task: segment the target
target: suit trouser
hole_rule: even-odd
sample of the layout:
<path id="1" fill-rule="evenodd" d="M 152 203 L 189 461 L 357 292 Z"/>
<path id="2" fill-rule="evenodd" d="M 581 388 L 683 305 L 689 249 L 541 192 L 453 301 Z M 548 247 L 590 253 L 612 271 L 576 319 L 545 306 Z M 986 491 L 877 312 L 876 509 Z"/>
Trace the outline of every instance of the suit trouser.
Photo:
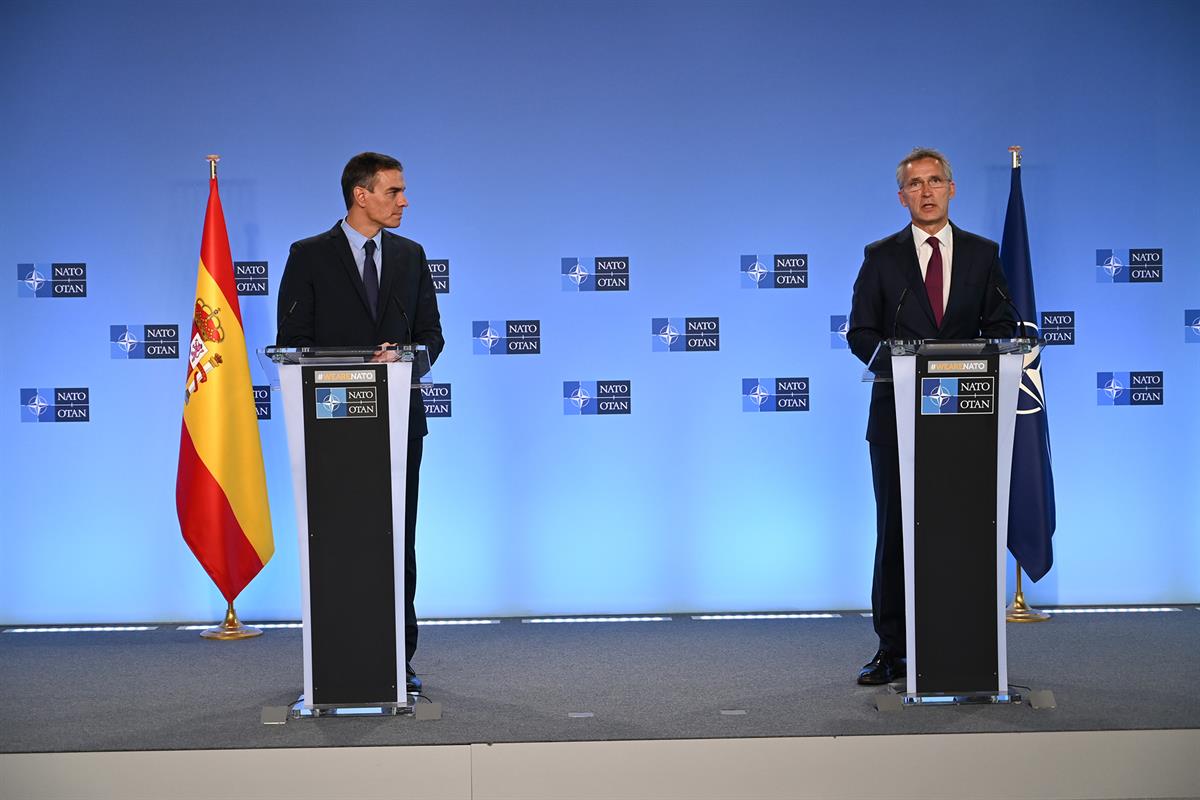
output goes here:
<path id="1" fill-rule="evenodd" d="M 896 656 L 903 657 L 906 653 L 904 574 L 903 569 L 903 541 L 898 447 L 871 443 L 870 450 L 873 482 L 877 513 L 877 535 L 872 592 L 873 623 L 881 648 Z"/>
<path id="2" fill-rule="evenodd" d="M 423 452 L 423 437 L 408 438 L 405 511 L 405 573 L 404 577 L 406 618 L 405 639 L 406 661 L 411 661 L 417 645 L 418 627 L 414 604 L 416 585 L 415 537 L 417 513 L 420 465 Z"/>

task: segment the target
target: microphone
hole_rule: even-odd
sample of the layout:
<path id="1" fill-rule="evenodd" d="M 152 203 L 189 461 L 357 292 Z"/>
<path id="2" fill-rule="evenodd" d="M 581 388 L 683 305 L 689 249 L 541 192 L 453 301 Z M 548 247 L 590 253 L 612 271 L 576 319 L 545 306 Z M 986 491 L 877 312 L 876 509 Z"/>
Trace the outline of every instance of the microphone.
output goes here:
<path id="1" fill-rule="evenodd" d="M 412 327 L 408 316 L 403 307 L 400 303 L 396 294 L 392 293 L 391 299 L 399 311 L 405 324 L 405 328 L 407 335 L 407 344 L 413 344 Z"/>
<path id="2" fill-rule="evenodd" d="M 1025 323 L 1021 313 L 1011 298 L 1000 285 L 996 284 L 993 287 L 999 295 L 1014 311 L 1019 325 L 1017 336 L 1014 338 L 1036 338 L 1036 335 L 1032 337 L 1025 336 Z"/>
<path id="3" fill-rule="evenodd" d="M 909 288 L 905 287 L 902 293 L 894 314 L 892 333 L 892 338 L 893 340 L 897 339 L 897 331 L 899 320 L 899 315 L 907 296 L 909 292 Z"/>
<path id="4" fill-rule="evenodd" d="M 277 332 L 276 341 L 278 342 L 284 324 L 290 317 L 293 314 L 299 303 L 299 300 L 294 300 L 291 306 L 277 325 Z"/>

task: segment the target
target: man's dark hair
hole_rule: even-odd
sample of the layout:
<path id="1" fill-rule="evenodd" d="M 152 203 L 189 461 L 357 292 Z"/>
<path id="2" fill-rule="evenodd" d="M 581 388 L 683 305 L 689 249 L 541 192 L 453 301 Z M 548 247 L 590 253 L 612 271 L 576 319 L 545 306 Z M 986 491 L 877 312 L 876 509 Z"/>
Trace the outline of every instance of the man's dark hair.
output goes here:
<path id="1" fill-rule="evenodd" d="M 363 152 L 351 158 L 344 168 L 341 180 L 343 194 L 347 210 L 353 205 L 353 191 L 355 187 L 361 186 L 369 191 L 373 190 L 377 173 L 386 170 L 397 170 L 402 172 L 403 168 L 400 162 L 394 158 L 383 154 L 372 152 Z"/>

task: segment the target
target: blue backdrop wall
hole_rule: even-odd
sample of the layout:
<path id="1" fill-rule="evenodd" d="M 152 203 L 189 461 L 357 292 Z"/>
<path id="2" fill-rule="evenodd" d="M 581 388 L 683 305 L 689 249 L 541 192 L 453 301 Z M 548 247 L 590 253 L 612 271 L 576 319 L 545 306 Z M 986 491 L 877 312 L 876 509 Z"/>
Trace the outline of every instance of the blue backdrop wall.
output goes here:
<path id="1" fill-rule="evenodd" d="M 178 535 L 173 492 L 185 363 L 114 356 L 113 326 L 189 325 L 207 183 L 206 152 L 221 153 L 221 190 L 235 261 L 267 262 L 267 294 L 241 297 L 249 342 L 261 347 L 274 337 L 276 290 L 290 242 L 329 228 L 342 212 L 338 181 L 345 159 L 366 148 L 392 153 L 404 161 L 412 205 L 400 230 L 448 265 L 449 292 L 439 296 L 447 345 L 432 378 L 451 387 L 450 416 L 432 419 L 422 479 L 419 610 L 423 616 L 868 607 L 874 533 L 861 368 L 835 334 L 866 244 L 907 224 L 892 178 L 896 161 L 915 144 L 942 147 L 955 165 L 954 221 L 998 240 L 1008 193 L 1008 145 L 1025 146 L 1024 184 L 1039 310 L 1073 313 L 1073 344 L 1047 348 L 1044 360 L 1058 502 L 1055 569 L 1028 593 L 1042 603 L 1200 601 L 1200 468 L 1198 460 L 1200 257 L 1197 6 L 1189 2 L 922 3 L 696 2 L 198 3 L 5 2 L 0 30 L 0 261 L 19 279 L 0 295 L 3 467 L 0 549 L 0 622 L 213 619 L 224 604 Z M 278 553 L 238 602 L 247 619 L 299 617 L 298 566 L 281 406 L 276 398 L 262 432 Z M 719 317 L 718 351 L 654 352 L 652 319 Z M 744 378 L 806 377 L 808 412 L 746 413 Z M 538 320 L 540 355 L 478 355 L 473 322 Z M 73 424 L 29 423 L 26 388 L 87 388 L 90 421 Z M 565 414 L 564 382 L 628 380 L 631 414 Z M 1106 405 L 1105 373 L 1162 372 L 1162 405 Z M 579 291 L 563 276 L 564 258 L 593 271 L 596 257 L 628 258 L 628 291 Z M 806 288 L 750 289 L 742 264 L 804 255 Z M 86 296 L 31 297 L 27 264 L 53 275 L 53 264 L 86 264 Z M 1130 260 L 1151 258 L 1161 250 L 1161 281 L 1127 282 Z"/>

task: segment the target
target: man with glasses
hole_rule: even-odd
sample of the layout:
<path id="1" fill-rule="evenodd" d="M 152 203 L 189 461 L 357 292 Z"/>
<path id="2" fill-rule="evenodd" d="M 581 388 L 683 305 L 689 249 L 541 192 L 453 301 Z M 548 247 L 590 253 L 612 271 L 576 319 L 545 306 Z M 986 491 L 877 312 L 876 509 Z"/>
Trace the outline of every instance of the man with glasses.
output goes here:
<path id="1" fill-rule="evenodd" d="M 949 161 L 936 149 L 916 148 L 899 163 L 896 173 L 899 203 L 909 211 L 911 222 L 897 233 L 866 246 L 860 273 L 855 281 L 847 336 L 852 352 L 866 364 L 884 338 L 943 339 L 1001 338 L 1014 336 L 1015 322 L 1003 297 L 1008 294 L 995 242 L 957 228 L 948 218 L 949 202 L 956 194 Z M 867 429 L 877 513 L 877 535 L 872 592 L 873 624 L 879 640 L 878 652 L 859 672 L 858 684 L 879 686 L 905 676 L 906 635 L 899 464 L 893 388 L 891 382 L 873 383 Z"/>

